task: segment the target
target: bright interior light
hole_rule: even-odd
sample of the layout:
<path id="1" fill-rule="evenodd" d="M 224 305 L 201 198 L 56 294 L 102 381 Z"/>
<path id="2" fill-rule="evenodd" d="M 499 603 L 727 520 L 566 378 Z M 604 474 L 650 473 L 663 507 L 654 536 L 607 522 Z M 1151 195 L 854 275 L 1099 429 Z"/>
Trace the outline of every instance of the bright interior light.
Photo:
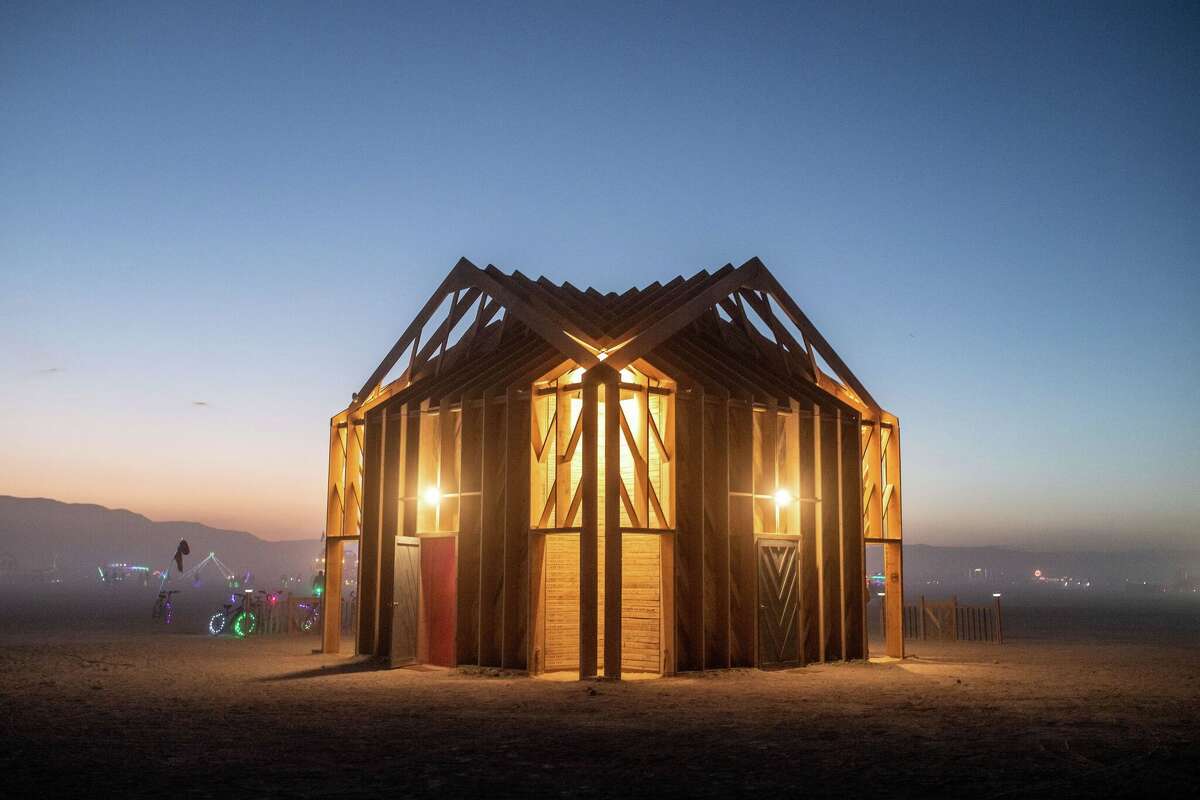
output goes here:
<path id="1" fill-rule="evenodd" d="M 774 496 L 776 504 L 779 506 L 784 506 L 791 503 L 793 499 L 791 494 L 788 490 L 781 488 L 776 491 Z"/>
<path id="2" fill-rule="evenodd" d="M 423 500 L 429 505 L 436 506 L 440 501 L 440 492 L 436 486 L 430 486 L 425 489 L 423 493 Z"/>
<path id="3" fill-rule="evenodd" d="M 604 361 L 608 357 L 608 353 L 604 351 L 597 352 L 597 359 L 600 361 Z"/>

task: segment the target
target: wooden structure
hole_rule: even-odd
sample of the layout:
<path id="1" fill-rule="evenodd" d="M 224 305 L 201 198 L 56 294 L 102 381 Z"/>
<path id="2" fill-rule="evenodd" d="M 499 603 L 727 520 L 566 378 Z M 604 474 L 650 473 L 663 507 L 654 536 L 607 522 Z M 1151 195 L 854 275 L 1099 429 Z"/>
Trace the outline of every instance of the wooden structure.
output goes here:
<path id="1" fill-rule="evenodd" d="M 759 260 L 615 294 L 476 267 L 465 259 L 458 262 L 330 428 L 326 585 L 340 586 L 341 549 L 347 540 L 360 543 L 358 652 L 405 663 L 490 666 L 536 673 L 563 670 L 586 677 L 754 666 L 783 666 L 866 656 L 864 550 L 869 545 L 884 548 L 888 613 L 887 654 L 903 655 L 899 422 L 881 407 Z M 327 617 L 322 647 L 338 653 L 341 629 Z"/>
<path id="2" fill-rule="evenodd" d="M 918 605 L 905 606 L 904 636 L 909 639 L 919 639 L 923 641 L 963 641 L 1003 643 L 1003 626 L 1000 599 L 994 596 L 992 606 L 961 606 L 956 595 L 945 601 L 928 601 L 921 595 Z"/>

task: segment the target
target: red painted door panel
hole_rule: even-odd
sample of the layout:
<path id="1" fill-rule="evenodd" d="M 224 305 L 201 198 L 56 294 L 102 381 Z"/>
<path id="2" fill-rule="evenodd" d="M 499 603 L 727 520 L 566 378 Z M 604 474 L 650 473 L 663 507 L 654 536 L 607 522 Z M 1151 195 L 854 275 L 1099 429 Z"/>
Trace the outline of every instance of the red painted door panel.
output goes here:
<path id="1" fill-rule="evenodd" d="M 450 537 L 440 538 L 423 538 L 421 542 L 422 602 L 428 663 L 443 666 L 455 666 L 456 582 L 455 538 Z"/>

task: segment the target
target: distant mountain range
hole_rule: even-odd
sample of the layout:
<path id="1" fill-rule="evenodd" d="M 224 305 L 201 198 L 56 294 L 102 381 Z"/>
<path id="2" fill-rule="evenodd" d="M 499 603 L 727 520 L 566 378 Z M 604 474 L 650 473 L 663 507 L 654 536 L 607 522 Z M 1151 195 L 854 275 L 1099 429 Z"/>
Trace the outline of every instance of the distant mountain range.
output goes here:
<path id="1" fill-rule="evenodd" d="M 97 579 L 97 567 L 114 562 L 137 563 L 157 570 L 169 564 L 181 539 L 187 539 L 191 552 L 185 563 L 185 569 L 213 552 L 236 573 L 248 571 L 265 578 L 287 574 L 307 577 L 313 570 L 313 560 L 322 553 L 319 539 L 271 542 L 263 540 L 247 532 L 218 529 L 194 522 L 156 522 L 134 512 L 87 504 L 72 504 L 44 498 L 22 498 L 0 495 L 0 570 L 19 575 L 53 570 L 67 582 Z"/>
<path id="2" fill-rule="evenodd" d="M 44 571 L 55 567 L 64 581 L 95 580 L 97 567 L 116 561 L 144 564 L 155 570 L 168 564 L 180 539 L 188 540 L 192 552 L 187 564 L 193 564 L 212 551 L 236 572 L 251 571 L 265 579 L 287 574 L 308 577 L 322 548 L 318 539 L 275 542 L 263 540 L 247 532 L 223 530 L 192 522 L 156 522 L 133 512 L 83 504 L 69 504 L 53 500 L 0 496 L 0 571 L 24 573 Z M 934 584 L 946 589 L 958 586 L 1011 590 L 1036 586 L 1035 569 L 1048 579 L 1069 577 L 1079 582 L 1091 582 L 1095 590 L 1123 590 L 1129 582 L 1170 587 L 1195 581 L 1200 574 L 1200 551 L 1056 552 L 1032 552 L 1000 547 L 949 547 L 909 544 L 904 547 L 905 579 L 910 591 Z M 880 572 L 878 548 L 868 548 L 868 572 Z"/>
<path id="3" fill-rule="evenodd" d="M 1119 552 L 1076 551 L 1036 552 L 1000 547 L 953 547 L 907 544 L 904 548 L 905 584 L 910 591 L 933 583 L 948 588 L 976 586 L 1008 591 L 1035 588 L 1038 584 L 1060 586 L 1083 587 L 1096 591 L 1126 591 L 1134 584 L 1178 590 L 1195 585 L 1200 577 L 1200 551 L 1168 550 L 1135 550 Z M 880 557 L 869 552 L 868 569 L 881 570 Z"/>

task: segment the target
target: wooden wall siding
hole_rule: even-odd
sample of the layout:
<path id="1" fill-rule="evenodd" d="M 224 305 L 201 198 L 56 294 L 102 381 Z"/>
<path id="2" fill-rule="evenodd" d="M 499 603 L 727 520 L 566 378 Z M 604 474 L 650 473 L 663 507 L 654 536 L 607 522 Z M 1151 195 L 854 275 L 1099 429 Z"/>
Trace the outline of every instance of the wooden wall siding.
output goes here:
<path id="1" fill-rule="evenodd" d="M 407 418 L 403 405 L 396 411 L 389 406 L 384 411 L 381 507 L 380 517 L 381 523 L 377 634 L 375 654 L 387 658 L 391 656 L 396 548 L 395 539 L 401 534 L 402 516 L 402 495 L 404 483 L 404 447 Z"/>
<path id="2" fill-rule="evenodd" d="M 526 669 L 528 664 L 529 574 L 528 546 L 530 509 L 530 420 L 531 406 L 529 384 L 509 386 L 506 395 L 506 437 L 507 441 L 504 541 L 502 667 L 510 669 Z"/>
<path id="3" fill-rule="evenodd" d="M 579 610 L 579 536 L 570 534 L 554 534 L 544 536 L 543 575 L 544 615 L 543 666 L 544 671 L 575 671 L 579 669 Z"/>
<path id="4" fill-rule="evenodd" d="M 503 602 L 505 527 L 505 487 L 506 403 L 498 402 L 490 392 L 485 395 L 483 413 L 481 497 L 479 623 L 479 666 L 501 667 L 501 636 L 503 624 Z"/>
<path id="5" fill-rule="evenodd" d="M 377 647 L 377 626 L 379 607 L 379 571 L 382 534 L 382 477 L 384 408 L 367 415 L 364 436 L 364 467 L 363 486 L 364 514 L 359 550 L 358 594 L 361 599 L 359 611 L 356 652 L 360 654 L 374 654 Z"/>
<path id="6" fill-rule="evenodd" d="M 724 396 L 711 403 L 705 399 L 702 412 L 703 454 L 704 534 L 703 538 L 704 582 L 703 600 L 705 649 L 704 669 L 730 667 L 730 617 L 729 594 L 730 583 L 729 536 L 729 484 L 728 397 Z"/>
<path id="7" fill-rule="evenodd" d="M 621 608 L 621 671 L 648 672 L 662 672 L 662 632 L 661 628 L 662 600 L 661 582 L 662 568 L 659 534 L 624 534 L 622 547 Z"/>
<path id="8" fill-rule="evenodd" d="M 749 404 L 739 403 L 729 406 L 728 452 L 729 496 L 729 629 L 730 667 L 749 667 L 755 664 L 755 639 L 757 614 L 756 587 L 754 482 L 755 474 L 754 429 L 754 414 Z"/>
<path id="9" fill-rule="evenodd" d="M 806 663 L 820 661 L 822 656 L 821 642 L 823 638 L 820 608 L 820 511 L 818 474 L 819 458 L 819 418 L 816 405 L 811 403 L 803 404 L 793 401 L 797 416 L 799 469 L 799 509 L 801 538 L 800 549 L 801 636 L 802 658 Z"/>
<path id="10" fill-rule="evenodd" d="M 860 427 L 856 418 L 843 416 L 841 426 L 842 538 L 842 577 L 843 595 L 842 599 L 844 640 L 843 653 L 845 659 L 862 659 L 866 654 L 865 597 L 866 587 L 864 542 L 862 532 L 862 500 Z"/>
<path id="11" fill-rule="evenodd" d="M 461 420 L 460 485 L 461 499 L 459 515 L 457 623 L 457 660 L 459 664 L 479 664 L 480 562 L 482 505 L 481 500 L 483 424 L 484 410 L 482 396 L 465 396 L 462 402 Z"/>
<path id="12" fill-rule="evenodd" d="M 704 623 L 704 508 L 703 413 L 704 396 L 701 388 L 679 394 L 676 403 L 675 446 L 676 484 L 675 589 L 676 624 L 675 629 L 676 666 L 679 671 L 695 671 L 704 669 L 705 628 Z"/>
<path id="13" fill-rule="evenodd" d="M 820 451 L 820 513 L 821 525 L 819 541 L 821 572 L 820 599 L 823 625 L 822 660 L 837 660 L 842 658 L 841 600 L 843 595 L 841 565 L 841 509 L 839 500 L 841 495 L 839 463 L 840 453 L 839 433 L 840 427 L 836 411 L 828 412 L 823 410 L 819 419 Z"/>

